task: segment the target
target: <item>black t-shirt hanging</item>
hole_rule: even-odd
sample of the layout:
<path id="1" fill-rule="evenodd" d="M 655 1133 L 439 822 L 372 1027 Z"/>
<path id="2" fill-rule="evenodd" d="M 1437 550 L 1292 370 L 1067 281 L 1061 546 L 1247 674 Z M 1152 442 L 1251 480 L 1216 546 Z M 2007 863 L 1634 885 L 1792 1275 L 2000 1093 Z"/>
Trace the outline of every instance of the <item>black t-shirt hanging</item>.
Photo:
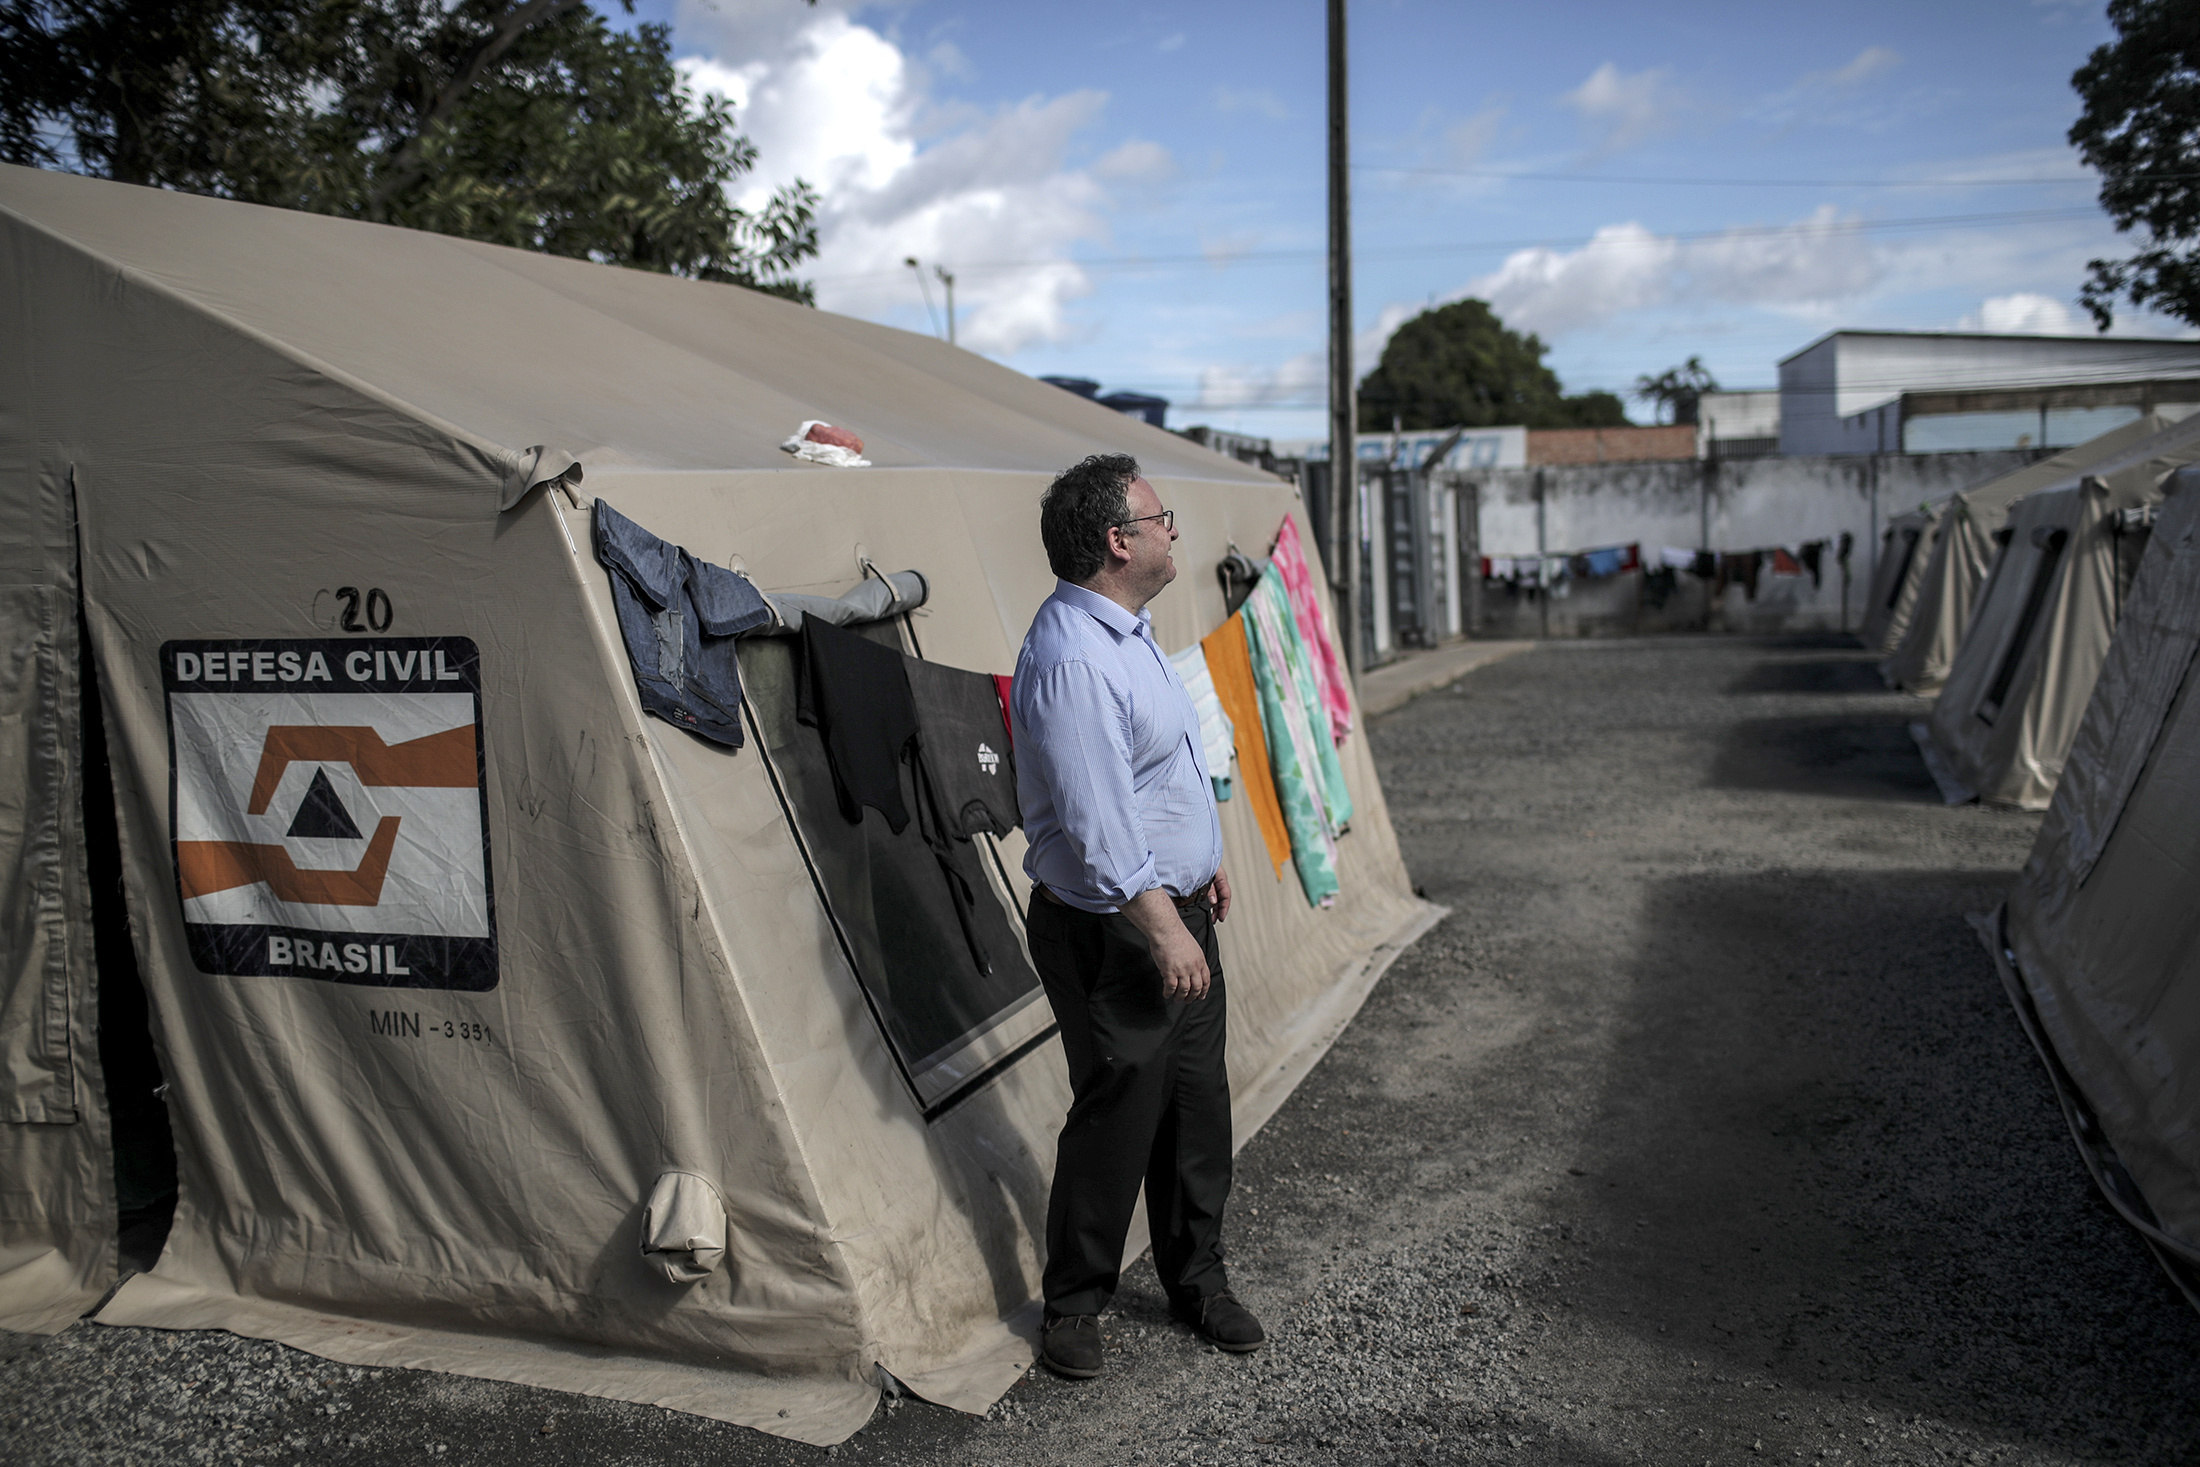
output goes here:
<path id="1" fill-rule="evenodd" d="M 814 617 L 805 617 L 802 626 L 803 667 L 798 686 L 798 720 L 819 730 L 826 750 L 841 811 L 850 824 L 861 824 L 865 804 L 878 810 L 897 834 L 908 824 L 910 813 L 903 799 L 900 764 L 919 727 L 900 652 Z"/>
<path id="2" fill-rule="evenodd" d="M 905 659 L 904 665 L 917 714 L 921 746 L 943 821 L 950 835 L 968 837 L 983 832 L 1004 836 L 1021 824 L 1014 764 L 994 680 L 987 675 L 915 659 Z"/>

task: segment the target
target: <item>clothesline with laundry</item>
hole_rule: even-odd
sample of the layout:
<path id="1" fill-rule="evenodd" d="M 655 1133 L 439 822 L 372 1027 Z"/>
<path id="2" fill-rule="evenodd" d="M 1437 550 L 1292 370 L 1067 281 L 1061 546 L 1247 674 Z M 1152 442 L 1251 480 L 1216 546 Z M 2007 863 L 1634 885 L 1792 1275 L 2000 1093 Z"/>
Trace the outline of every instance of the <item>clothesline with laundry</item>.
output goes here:
<path id="1" fill-rule="evenodd" d="M 1640 542 L 1589 550 L 1524 556 L 1481 556 L 1482 578 L 1518 586 L 1560 587 L 1567 581 L 1600 579 L 1640 570 L 1646 578 L 1674 577 L 1683 572 L 1713 583 L 1714 595 L 1738 584 L 1749 600 L 1755 598 L 1761 576 L 1783 578 L 1809 576 L 1814 587 L 1822 585 L 1827 554 L 1830 549 L 1836 562 L 1845 565 L 1853 548 L 1853 534 L 1844 531 L 1837 539 L 1817 539 L 1794 544 L 1725 551 L 1664 546 L 1647 556 Z"/>
<path id="2" fill-rule="evenodd" d="M 976 891 L 958 868 L 958 844 L 980 833 L 1003 835 L 1022 822 L 1016 799 L 1008 678 L 935 665 L 843 630 L 841 624 L 884 619 L 921 606 L 929 587 L 916 572 L 898 572 L 840 598 L 765 595 L 742 574 L 705 563 L 598 502 L 594 530 L 599 560 L 610 570 L 621 629 L 645 711 L 733 749 L 741 747 L 741 669 L 733 646 L 738 637 L 791 634 L 797 638 L 799 722 L 818 730 L 843 819 L 861 825 L 870 807 L 898 834 L 912 816 L 903 794 L 903 770 L 915 775 L 916 816 L 937 857 L 979 971 L 992 965 L 970 919 Z M 1337 749 L 1354 723 L 1346 670 L 1294 521 L 1286 516 L 1262 559 L 1232 549 L 1218 569 L 1230 613 L 1220 627 L 1169 658 L 1201 715 L 1199 735 L 1218 801 L 1246 791 L 1275 875 L 1292 865 L 1310 905 L 1330 906 L 1339 890 L 1335 846 L 1354 814 Z"/>

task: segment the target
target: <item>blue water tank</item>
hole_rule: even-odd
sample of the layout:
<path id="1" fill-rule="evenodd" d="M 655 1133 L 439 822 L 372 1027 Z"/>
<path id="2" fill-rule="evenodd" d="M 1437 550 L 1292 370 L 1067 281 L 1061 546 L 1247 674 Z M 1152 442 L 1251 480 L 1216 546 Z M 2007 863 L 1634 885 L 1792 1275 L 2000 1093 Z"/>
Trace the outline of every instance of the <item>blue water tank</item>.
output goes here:
<path id="1" fill-rule="evenodd" d="M 1098 391 L 1100 384 L 1095 380 L 1066 376 L 1043 376 L 1038 379 L 1088 399 L 1094 398 Z"/>
<path id="2" fill-rule="evenodd" d="M 1119 391 L 1097 398 L 1098 403 L 1126 416 L 1138 418 L 1157 428 L 1165 428 L 1168 400 L 1148 395 Z"/>

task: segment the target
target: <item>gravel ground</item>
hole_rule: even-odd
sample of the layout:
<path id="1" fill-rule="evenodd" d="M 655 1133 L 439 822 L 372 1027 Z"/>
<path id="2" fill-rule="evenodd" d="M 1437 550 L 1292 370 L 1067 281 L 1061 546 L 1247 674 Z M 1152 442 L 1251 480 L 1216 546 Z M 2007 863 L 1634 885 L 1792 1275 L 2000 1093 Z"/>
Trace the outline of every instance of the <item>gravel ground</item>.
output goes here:
<path id="1" fill-rule="evenodd" d="M 1919 705 L 1879 690 L 1865 656 L 1832 640 L 1703 639 L 1546 645 L 1378 720 L 1371 732 L 1410 867 L 1455 914 L 1398 963 L 1329 1058 L 1242 1156 L 1233 1209 L 1237 1290 L 1271 1325 L 1272 1347 L 1247 1359 L 1213 1353 L 1171 1323 L 1143 1264 L 1108 1321 L 1109 1374 L 1075 1386 L 1034 1373 L 983 1421 L 907 1400 L 830 1454 L 671 1413 L 402 1370 L 358 1370 L 232 1337 L 78 1327 L 50 1340 L 0 1334 L 0 1447 L 9 1462 L 477 1462 L 1284 1463 L 2192 1462 L 2200 1459 L 2200 1323 L 2090 1189 L 2042 1076 L 1962 916 L 1995 902 L 2028 849 L 2036 817 L 1940 806 L 1902 726 Z"/>

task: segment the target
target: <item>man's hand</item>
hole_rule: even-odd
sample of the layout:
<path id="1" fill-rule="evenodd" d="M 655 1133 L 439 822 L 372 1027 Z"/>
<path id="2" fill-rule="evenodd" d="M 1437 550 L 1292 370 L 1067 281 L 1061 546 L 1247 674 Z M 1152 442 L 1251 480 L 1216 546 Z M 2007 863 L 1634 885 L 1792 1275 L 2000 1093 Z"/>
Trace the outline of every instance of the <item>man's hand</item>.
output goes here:
<path id="1" fill-rule="evenodd" d="M 1212 902 L 1214 920 L 1219 923 L 1225 920 L 1231 905 L 1231 886 L 1225 870 L 1219 867 L 1207 892 Z"/>
<path id="2" fill-rule="evenodd" d="M 1150 952 L 1162 979 L 1164 996 L 1173 1000 L 1203 1000 L 1208 994 L 1211 979 L 1203 948 L 1184 925 L 1168 892 L 1156 887 L 1141 894 L 1121 909 L 1148 939 Z"/>

